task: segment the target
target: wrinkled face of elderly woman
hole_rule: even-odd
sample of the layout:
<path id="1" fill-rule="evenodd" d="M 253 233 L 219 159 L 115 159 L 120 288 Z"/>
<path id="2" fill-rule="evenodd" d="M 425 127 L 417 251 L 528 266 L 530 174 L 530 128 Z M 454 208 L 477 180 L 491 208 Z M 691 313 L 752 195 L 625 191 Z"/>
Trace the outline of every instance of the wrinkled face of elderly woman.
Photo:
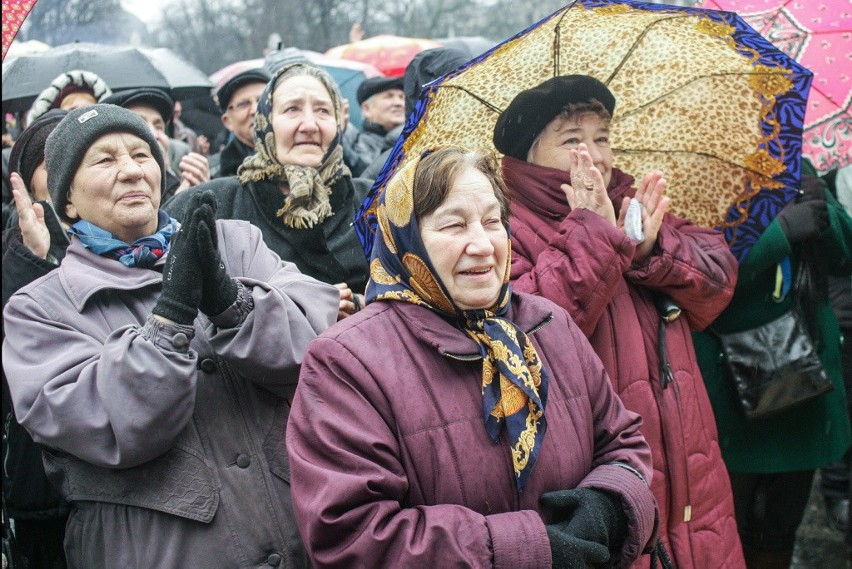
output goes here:
<path id="1" fill-rule="evenodd" d="M 161 198 L 161 170 L 146 141 L 130 133 L 116 132 L 101 136 L 88 148 L 72 181 L 65 210 L 66 215 L 72 220 L 83 219 L 111 233 L 117 238 L 128 243 L 156 232 L 158 221 L 158 210 Z"/>
<path id="2" fill-rule="evenodd" d="M 610 145 L 609 120 L 593 112 L 584 112 L 566 117 L 559 115 L 546 126 L 534 141 L 527 156 L 527 162 L 564 171 L 570 171 L 570 157 L 569 150 L 577 148 L 582 142 L 587 146 L 594 165 L 601 173 L 607 188 L 612 177 L 613 154 Z"/>
<path id="3" fill-rule="evenodd" d="M 337 133 L 337 120 L 332 98 L 320 80 L 310 75 L 296 75 L 283 80 L 274 90 L 271 121 L 276 145 L 276 157 L 279 163 L 310 167 L 318 166 Z"/>
<path id="4" fill-rule="evenodd" d="M 489 179 L 480 171 L 467 165 L 456 175 L 444 200 L 436 209 L 419 220 L 422 240 L 435 269 L 457 307 L 463 310 L 491 308 L 497 301 L 505 276 L 509 248 L 507 232 L 501 218 L 501 206 Z"/>

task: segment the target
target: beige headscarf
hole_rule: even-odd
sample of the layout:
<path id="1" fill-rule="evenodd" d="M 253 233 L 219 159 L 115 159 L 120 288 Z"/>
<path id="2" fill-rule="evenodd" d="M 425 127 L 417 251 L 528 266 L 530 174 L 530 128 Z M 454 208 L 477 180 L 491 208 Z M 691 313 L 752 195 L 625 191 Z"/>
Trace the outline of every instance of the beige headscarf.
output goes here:
<path id="1" fill-rule="evenodd" d="M 340 178 L 352 175 L 343 161 L 343 150 L 340 141 L 342 113 L 341 106 L 341 96 L 337 87 L 330 75 L 322 69 L 309 63 L 299 62 L 282 66 L 265 88 L 258 103 L 258 109 L 255 119 L 255 153 L 244 160 L 238 171 L 239 180 L 243 184 L 263 180 L 269 180 L 286 187 L 283 206 L 276 212 L 276 216 L 281 217 L 284 224 L 295 229 L 310 228 L 321 223 L 333 214 L 330 202 L 331 188 Z M 273 94 L 285 79 L 300 75 L 308 75 L 316 78 L 324 85 L 332 100 L 337 127 L 337 134 L 319 165 L 315 168 L 281 163 L 277 160 L 275 138 L 271 122 Z"/>

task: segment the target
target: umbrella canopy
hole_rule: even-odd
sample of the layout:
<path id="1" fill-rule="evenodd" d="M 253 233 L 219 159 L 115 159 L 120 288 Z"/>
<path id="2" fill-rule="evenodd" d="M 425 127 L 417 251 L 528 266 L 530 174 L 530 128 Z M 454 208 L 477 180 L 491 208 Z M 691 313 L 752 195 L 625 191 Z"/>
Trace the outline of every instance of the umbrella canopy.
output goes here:
<path id="1" fill-rule="evenodd" d="M 36 0 L 2 0 L 2 59 L 5 60 L 9 48 L 21 26 L 34 5 Z"/>
<path id="2" fill-rule="evenodd" d="M 286 48 L 286 50 L 292 50 L 296 57 L 302 56 L 312 63 L 325 69 L 330 74 L 337 84 L 343 97 L 350 101 L 350 122 L 360 128 L 362 121 L 361 111 L 357 101 L 357 88 L 365 79 L 382 75 L 380 71 L 371 65 L 355 61 L 334 58 L 320 53 L 307 50 L 298 50 L 294 48 Z M 264 67 L 268 62 L 264 58 L 235 62 L 211 74 L 209 78 L 214 85 L 213 92 L 217 91 L 227 80 L 239 73 L 248 69 Z"/>
<path id="3" fill-rule="evenodd" d="M 334 47 L 324 52 L 328 56 L 370 64 L 387 76 L 391 77 L 402 76 L 408 63 L 421 51 L 441 46 L 441 44 L 433 40 L 387 35 L 380 35 L 355 42 Z"/>
<path id="4" fill-rule="evenodd" d="M 82 43 L 70 43 L 41 52 L 17 57 L 3 62 L 2 71 L 3 88 L 2 99 L 4 112 L 24 111 L 29 108 L 35 97 L 59 75 L 70 70 L 79 69 L 94 72 L 102 78 L 113 91 L 144 87 L 154 87 L 167 90 L 173 98 L 180 100 L 209 93 L 211 83 L 203 72 L 167 48 L 150 48 Z"/>
<path id="5" fill-rule="evenodd" d="M 735 11 L 747 22 L 775 45 L 813 72 L 814 78 L 805 115 L 803 152 L 820 171 L 827 171 L 852 163 L 852 112 L 849 107 L 852 96 L 852 6 L 848 0 L 821 1 L 765 0 L 705 0 L 703 7 Z"/>
<path id="6" fill-rule="evenodd" d="M 447 75 L 425 86 L 417 105 L 355 222 L 366 251 L 371 250 L 375 226 L 375 198 L 406 157 L 439 145 L 456 144 L 475 149 L 493 150 L 493 129 L 499 114 L 517 94 L 557 75 L 588 74 L 606 83 L 617 101 L 610 131 L 615 166 L 639 177 L 652 169 L 665 172 L 672 203 L 670 210 L 701 225 L 723 229 L 735 255 L 740 259 L 777 212 L 796 195 L 800 177 L 801 131 L 806 96 L 812 75 L 731 13 L 613 0 L 582 0 L 573 3 Z"/>

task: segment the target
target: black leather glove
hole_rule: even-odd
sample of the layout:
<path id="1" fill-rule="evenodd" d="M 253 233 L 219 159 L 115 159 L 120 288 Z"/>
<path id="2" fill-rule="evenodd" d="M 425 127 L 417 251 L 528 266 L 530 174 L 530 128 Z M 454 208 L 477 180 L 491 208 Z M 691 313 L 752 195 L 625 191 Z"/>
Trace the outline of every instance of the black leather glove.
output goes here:
<path id="1" fill-rule="evenodd" d="M 603 491 L 589 488 L 579 488 L 571 490 L 558 491 L 542 494 L 540 501 L 545 510 L 556 523 L 547 526 L 549 536 L 553 533 L 563 537 L 558 543 L 570 546 L 559 556 L 583 554 L 589 556 L 584 559 L 585 563 L 596 565 L 607 563 L 611 552 L 619 551 L 627 535 L 628 520 L 619 497 Z M 553 548 L 554 540 L 551 536 L 551 549 L 556 561 L 557 553 Z M 606 551 L 606 559 L 602 559 L 601 551 Z M 600 549 L 591 545 L 600 545 Z M 562 566 L 574 567 L 570 564 Z"/>
<path id="2" fill-rule="evenodd" d="M 193 196 L 190 200 L 187 219 L 173 236 L 170 242 L 166 261 L 163 271 L 162 292 L 153 310 L 154 314 L 182 325 L 191 325 L 195 320 L 201 300 L 201 287 L 198 282 L 198 276 L 201 272 L 200 257 L 198 252 L 196 232 L 199 221 L 200 196 Z"/>
<path id="3" fill-rule="evenodd" d="M 829 219 L 827 205 L 823 197 L 820 199 L 811 196 L 804 201 L 798 201 L 787 204 L 776 217 L 785 235 L 790 243 L 797 243 L 812 239 L 819 239 L 829 228 Z"/>
<path id="4" fill-rule="evenodd" d="M 206 191 L 201 194 L 201 204 L 198 209 L 199 220 L 196 232 L 197 246 L 201 266 L 202 292 L 199 309 L 209 316 L 215 316 L 222 313 L 235 302 L 238 294 L 237 282 L 228 275 L 218 250 L 216 225 L 215 221 L 216 203 L 212 191 Z"/>

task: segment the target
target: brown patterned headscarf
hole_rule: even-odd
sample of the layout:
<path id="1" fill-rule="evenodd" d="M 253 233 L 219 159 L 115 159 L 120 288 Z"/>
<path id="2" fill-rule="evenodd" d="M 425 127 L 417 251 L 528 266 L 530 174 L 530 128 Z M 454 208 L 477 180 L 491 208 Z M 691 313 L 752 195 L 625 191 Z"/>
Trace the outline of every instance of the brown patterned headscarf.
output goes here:
<path id="1" fill-rule="evenodd" d="M 330 203 L 331 188 L 340 178 L 352 175 L 343 161 L 343 151 L 340 141 L 342 114 L 340 93 L 331 76 L 321 68 L 302 62 L 286 65 L 279 69 L 264 90 L 258 103 L 258 109 L 255 120 L 255 153 L 244 160 L 238 171 L 239 180 L 243 184 L 263 180 L 269 180 L 287 188 L 282 206 L 275 215 L 281 217 L 284 224 L 295 229 L 310 228 L 321 223 L 333 213 Z M 317 78 L 325 87 L 331 98 L 338 127 L 336 135 L 318 167 L 310 167 L 279 163 L 276 154 L 276 143 L 271 120 L 274 93 L 284 80 L 298 75 L 306 75 Z"/>

